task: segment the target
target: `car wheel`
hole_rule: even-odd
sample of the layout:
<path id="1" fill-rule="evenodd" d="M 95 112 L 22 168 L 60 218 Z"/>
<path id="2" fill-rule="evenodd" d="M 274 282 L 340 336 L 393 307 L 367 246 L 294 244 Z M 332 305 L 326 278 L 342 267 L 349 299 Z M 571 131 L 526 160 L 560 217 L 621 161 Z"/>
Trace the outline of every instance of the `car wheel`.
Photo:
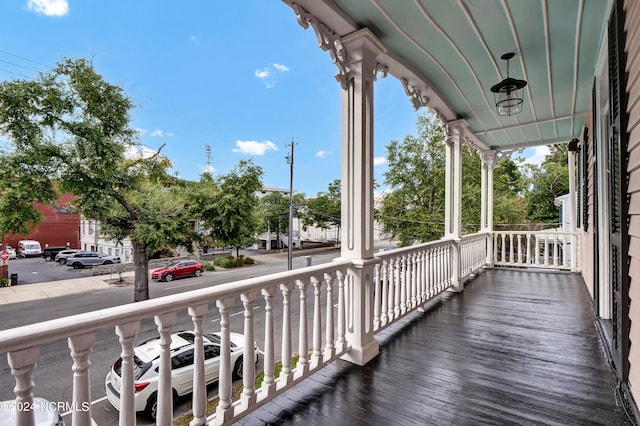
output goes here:
<path id="1" fill-rule="evenodd" d="M 169 273 L 164 277 L 164 279 L 166 282 L 170 282 L 173 281 L 174 277 L 173 274 Z"/>
<path id="2" fill-rule="evenodd" d="M 60 265 L 65 265 L 66 263 L 66 259 L 64 258 L 60 258 L 62 259 L 58 259 L 60 260 L 58 261 Z"/>
<path id="3" fill-rule="evenodd" d="M 84 267 L 85 266 L 81 263 L 77 262 L 73 264 L 72 265 L 73 269 L 83 269 Z"/>
<path id="4" fill-rule="evenodd" d="M 236 360 L 232 373 L 233 380 L 238 380 L 242 378 L 243 372 L 243 357 L 241 356 Z"/>
<path id="5" fill-rule="evenodd" d="M 200 277 L 202 275 L 202 271 L 200 269 L 196 269 L 194 273 L 194 274 L 196 277 Z"/>
<path id="6" fill-rule="evenodd" d="M 103 265 L 109 265 L 113 263 L 112 261 L 108 260 L 104 262 Z"/>
<path id="7" fill-rule="evenodd" d="M 48 262 L 52 261 L 52 256 L 48 255 L 45 256 L 45 261 Z"/>
<path id="8" fill-rule="evenodd" d="M 154 422 L 155 423 L 157 415 L 157 393 L 155 392 L 148 398 L 146 406 L 144 411 L 148 418 Z"/>

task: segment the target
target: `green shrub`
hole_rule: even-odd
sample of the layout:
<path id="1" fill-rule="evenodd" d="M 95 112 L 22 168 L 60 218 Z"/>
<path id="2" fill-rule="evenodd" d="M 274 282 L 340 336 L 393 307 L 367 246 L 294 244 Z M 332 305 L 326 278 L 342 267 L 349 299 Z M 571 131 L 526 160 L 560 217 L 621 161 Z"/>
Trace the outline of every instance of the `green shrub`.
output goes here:
<path id="1" fill-rule="evenodd" d="M 217 266 L 224 268 L 230 268 L 234 267 L 234 258 L 225 257 L 223 258 L 216 258 L 213 263 Z"/>
<path id="2" fill-rule="evenodd" d="M 10 280 L 7 278 L 0 278 L 0 287 L 6 287 L 10 286 Z"/>
<path id="3" fill-rule="evenodd" d="M 202 262 L 205 271 L 215 271 L 215 266 L 213 262 L 206 261 Z"/>
<path id="4" fill-rule="evenodd" d="M 250 265 L 255 264 L 255 260 L 253 258 L 249 257 L 245 257 L 244 260 L 244 264 Z"/>

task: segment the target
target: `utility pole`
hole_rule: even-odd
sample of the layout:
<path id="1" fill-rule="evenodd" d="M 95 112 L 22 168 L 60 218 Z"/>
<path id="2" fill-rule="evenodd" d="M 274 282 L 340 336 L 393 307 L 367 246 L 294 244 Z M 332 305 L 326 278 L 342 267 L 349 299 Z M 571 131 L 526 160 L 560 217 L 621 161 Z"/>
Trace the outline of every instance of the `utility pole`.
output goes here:
<path id="1" fill-rule="evenodd" d="M 290 166 L 290 176 L 289 199 L 289 211 L 288 234 L 288 270 L 293 270 L 293 235 L 292 237 L 293 228 L 292 224 L 293 220 L 293 177 L 294 155 L 294 149 L 295 143 L 293 137 L 290 146 L 292 151 L 285 157 L 287 162 Z"/>

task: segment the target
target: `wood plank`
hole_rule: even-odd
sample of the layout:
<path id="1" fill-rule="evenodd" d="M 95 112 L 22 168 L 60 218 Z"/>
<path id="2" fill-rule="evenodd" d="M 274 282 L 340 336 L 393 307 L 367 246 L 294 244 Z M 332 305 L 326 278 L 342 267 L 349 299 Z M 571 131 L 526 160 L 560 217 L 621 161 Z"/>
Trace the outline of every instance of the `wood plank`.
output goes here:
<path id="1" fill-rule="evenodd" d="M 244 425 L 270 424 L 440 425 L 516 424 L 521 425 L 632 425 L 615 400 L 616 380 L 604 354 L 604 348 L 594 324 L 595 319 L 584 284 L 577 274 L 565 273 L 531 272 L 520 270 L 488 270 L 466 285 L 462 294 L 447 293 L 429 304 L 426 314 L 416 314 L 378 334 L 381 354 L 362 368 L 343 361 L 336 361 L 240 421 Z"/>

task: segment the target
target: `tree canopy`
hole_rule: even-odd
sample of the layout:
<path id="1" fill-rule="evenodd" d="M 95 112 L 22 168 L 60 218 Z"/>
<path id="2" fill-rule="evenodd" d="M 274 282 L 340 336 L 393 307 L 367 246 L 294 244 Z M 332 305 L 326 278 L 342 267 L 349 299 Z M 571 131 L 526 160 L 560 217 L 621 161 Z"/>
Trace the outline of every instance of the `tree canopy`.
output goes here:
<path id="1" fill-rule="evenodd" d="M 569 192 L 568 155 L 567 144 L 549 146 L 550 152 L 540 166 L 532 165 L 528 165 L 528 171 L 530 175 L 530 186 L 526 194 L 528 218 L 534 222 L 539 222 L 547 224 L 553 224 L 558 223 L 560 208 L 554 204 L 555 198 Z"/>
<path id="2" fill-rule="evenodd" d="M 304 213 L 302 217 L 303 226 L 315 226 L 324 229 L 332 227 L 338 227 L 338 231 L 337 235 L 341 235 L 339 230 L 341 223 L 341 181 L 338 179 L 329 182 L 327 191 L 318 192 L 316 197 L 307 199 L 304 204 Z"/>
<path id="3" fill-rule="evenodd" d="M 408 135 L 401 141 L 391 141 L 387 147 L 387 156 L 388 168 L 384 175 L 384 184 L 388 189 L 383 193 L 380 205 L 377 211 L 377 219 L 384 231 L 399 239 L 401 245 L 437 240 L 444 235 L 445 184 L 445 135 L 437 118 L 429 114 L 417 116 L 417 136 Z M 494 171 L 494 223 L 522 223 L 525 205 L 521 193 L 526 184 L 516 162 L 504 159 Z M 467 149 L 463 149 L 463 159 L 462 220 L 464 233 L 473 233 L 479 231 L 481 196 L 481 158 Z"/>
<path id="4" fill-rule="evenodd" d="M 0 173 L 8 178 L 0 182 L 0 232 L 25 234 L 42 219 L 33 206 L 34 202 L 55 203 L 60 192 L 75 195 L 72 208 L 86 217 L 102 221 L 101 234 L 120 242 L 126 237 L 131 239 L 134 250 L 135 274 L 134 301 L 148 299 L 148 259 L 150 254 L 167 245 L 191 248 L 191 242 L 198 237 L 193 230 L 187 201 L 183 196 L 182 184 L 166 173 L 172 162 L 158 152 L 144 157 L 138 147 L 137 132 L 131 127 L 130 112 L 134 105 L 121 88 L 105 81 L 95 70 L 91 62 L 83 59 L 65 59 L 50 71 L 33 80 L 6 81 L 0 84 L 0 132 L 9 137 L 9 144 L 0 154 Z"/>

